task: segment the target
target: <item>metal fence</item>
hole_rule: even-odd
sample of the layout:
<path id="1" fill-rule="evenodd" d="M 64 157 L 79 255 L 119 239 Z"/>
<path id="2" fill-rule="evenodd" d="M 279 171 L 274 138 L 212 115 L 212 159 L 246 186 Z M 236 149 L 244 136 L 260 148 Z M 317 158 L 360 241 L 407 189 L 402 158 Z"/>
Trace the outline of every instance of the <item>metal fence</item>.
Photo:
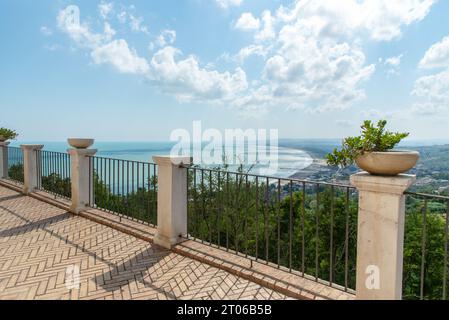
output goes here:
<path id="1" fill-rule="evenodd" d="M 21 148 L 17 147 L 12 147 L 8 146 L 7 148 L 8 174 L 8 178 L 13 181 L 15 182 L 22 183 L 24 182 L 24 161 L 23 152 Z"/>
<path id="2" fill-rule="evenodd" d="M 157 225 L 157 165 L 153 163 L 98 157 L 90 157 L 89 172 L 90 170 L 90 206 L 108 212 L 153 226 Z"/>
<path id="3" fill-rule="evenodd" d="M 447 299 L 448 269 L 448 234 L 449 212 L 449 197 L 445 196 L 408 192 L 406 199 L 406 207 L 405 230 L 404 254 L 403 299 Z"/>
<path id="4" fill-rule="evenodd" d="M 358 197 L 355 188 L 345 185 L 261 176 L 238 172 L 231 172 L 191 167 L 186 169 L 188 173 L 188 191 L 187 195 L 188 213 L 188 238 L 226 250 L 250 259 L 252 263 L 258 262 L 272 265 L 285 270 L 346 291 L 355 288 L 355 273 Z"/>
<path id="5" fill-rule="evenodd" d="M 54 152 L 52 151 L 36 150 L 37 185 L 37 189 L 48 192 L 56 197 L 60 197 L 70 199 L 71 197 L 71 162 L 70 155 L 66 153 Z"/>

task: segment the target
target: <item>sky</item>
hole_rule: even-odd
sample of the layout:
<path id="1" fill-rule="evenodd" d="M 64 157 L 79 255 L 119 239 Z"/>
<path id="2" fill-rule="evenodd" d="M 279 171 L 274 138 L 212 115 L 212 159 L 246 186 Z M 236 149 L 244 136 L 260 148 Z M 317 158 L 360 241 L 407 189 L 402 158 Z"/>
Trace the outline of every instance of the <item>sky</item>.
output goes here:
<path id="1" fill-rule="evenodd" d="M 446 139 L 449 135 L 449 0 L 191 0 L 129 1 L 1 0 L 0 5 L 0 126 L 16 129 L 24 141 L 62 141 L 69 137 L 90 137 L 103 141 L 167 141 L 173 130 L 181 128 L 191 131 L 193 121 L 201 121 L 204 129 L 278 129 L 280 138 L 338 138 L 356 134 L 363 119 L 388 119 L 390 130 L 410 132 L 413 139 Z"/>

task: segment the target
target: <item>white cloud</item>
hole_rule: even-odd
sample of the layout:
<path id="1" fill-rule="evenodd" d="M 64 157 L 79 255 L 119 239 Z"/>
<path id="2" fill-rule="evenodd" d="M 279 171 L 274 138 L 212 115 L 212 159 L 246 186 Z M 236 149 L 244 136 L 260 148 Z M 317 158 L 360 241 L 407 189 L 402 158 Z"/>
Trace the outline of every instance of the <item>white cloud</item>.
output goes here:
<path id="1" fill-rule="evenodd" d="M 132 30 L 136 32 L 142 32 L 146 34 L 149 34 L 149 31 L 147 27 L 143 25 L 144 19 L 141 17 L 135 17 L 134 15 L 130 14 L 129 13 L 130 24 L 131 30 Z"/>
<path id="2" fill-rule="evenodd" d="M 274 17 L 272 16 L 270 11 L 267 10 L 262 13 L 263 28 L 255 35 L 256 40 L 261 40 L 261 41 L 273 39 L 276 35 L 274 29 Z"/>
<path id="3" fill-rule="evenodd" d="M 420 62 L 419 65 L 420 68 L 430 68 L 449 67 L 449 35 L 440 41 L 436 43 L 429 48 Z"/>
<path id="4" fill-rule="evenodd" d="M 416 80 L 412 94 L 416 97 L 421 99 L 428 103 L 430 103 L 435 106 L 440 106 L 449 107 L 449 69 L 445 70 L 445 71 L 432 75 L 422 77 Z"/>
<path id="5" fill-rule="evenodd" d="M 125 73 L 145 74 L 149 69 L 148 63 L 145 59 L 138 56 L 135 50 L 130 48 L 125 40 L 113 40 L 116 33 L 109 23 L 104 22 L 104 29 L 102 33 L 96 33 L 91 30 L 88 24 L 79 23 L 79 21 L 72 22 L 71 12 L 67 10 L 61 10 L 57 18 L 57 23 L 60 30 L 67 34 L 79 47 L 90 50 L 91 57 L 94 63 L 99 64 L 110 64 L 120 72 Z"/>
<path id="6" fill-rule="evenodd" d="M 246 31 L 251 30 L 258 30 L 260 27 L 260 20 L 256 18 L 251 14 L 253 13 L 245 12 L 247 13 L 243 13 L 235 24 L 234 28 Z"/>
<path id="7" fill-rule="evenodd" d="M 399 75 L 399 70 L 400 66 L 403 56 L 403 54 L 402 54 L 395 56 L 387 58 L 384 62 L 381 58 L 379 62 L 382 63 L 383 61 L 384 66 L 388 67 L 387 74 L 388 75 Z"/>
<path id="8" fill-rule="evenodd" d="M 104 33 L 96 33 L 91 30 L 89 25 L 85 23 L 80 23 L 77 21 L 73 21 L 72 11 L 66 9 L 60 11 L 57 18 L 57 25 L 60 30 L 69 35 L 69 36 L 75 43 L 81 47 L 88 48 L 95 48 L 111 40 L 115 32 L 108 23 L 104 24 Z"/>
<path id="9" fill-rule="evenodd" d="M 264 37 L 256 38 L 256 45 L 259 40 L 266 39 L 272 53 L 265 63 L 262 76 L 262 83 L 258 87 L 252 88 L 250 93 L 235 102 L 238 107 L 245 106 L 249 107 L 253 105 L 284 106 L 290 109 L 304 108 L 311 111 L 321 111 L 346 108 L 355 102 L 364 98 L 366 94 L 360 87 L 363 82 L 369 79 L 376 69 L 374 65 L 367 65 L 365 56 L 359 45 L 354 41 L 349 42 L 336 38 L 328 38 L 315 33 L 315 26 L 310 21 L 297 18 L 278 22 L 280 29 L 275 39 L 270 39 L 277 33 L 273 32 L 266 32 Z M 272 26 L 268 29 L 273 30 L 273 23 L 267 23 Z M 265 13 L 265 17 L 273 17 L 269 14 Z"/>
<path id="10" fill-rule="evenodd" d="M 165 47 L 164 46 L 173 44 L 176 40 L 176 32 L 177 31 L 173 30 L 165 29 L 167 30 L 163 30 L 156 40 L 156 44 L 161 47 Z"/>
<path id="11" fill-rule="evenodd" d="M 256 45 L 263 42 L 265 47 L 271 47 L 264 67 L 261 82 L 253 86 L 245 96 L 234 101 L 237 106 L 285 106 L 290 109 L 302 108 L 311 111 L 321 111 L 345 108 L 366 97 L 362 84 L 370 79 L 375 70 L 375 64 L 367 64 L 362 44 L 367 39 L 375 41 L 391 41 L 401 36 L 403 28 L 424 19 L 435 1 L 431 0 L 404 0 L 400 1 L 382 0 L 353 0 L 339 1 L 317 0 L 296 0 L 293 5 L 288 7 L 282 6 L 274 14 L 267 10 L 259 18 L 248 14 L 246 21 L 259 21 L 246 30 L 254 30 L 255 43 L 242 49 L 239 53 L 243 60 L 248 55 L 255 52 Z M 401 63 L 402 54 L 385 60 L 384 65 L 390 67 L 388 72 L 397 74 Z"/>
<path id="12" fill-rule="evenodd" d="M 181 54 L 180 50 L 169 46 L 158 51 L 153 57 L 151 61 L 151 70 L 150 77 L 151 81 L 165 92 L 175 95 L 177 99 L 182 101 L 199 100 L 212 100 L 221 101 L 235 98 L 238 94 L 246 90 L 248 86 L 245 72 L 238 67 L 233 74 L 227 72 L 221 73 L 217 71 L 201 68 L 198 60 L 195 56 L 190 56 L 182 60 L 177 60 L 176 56 Z"/>
<path id="13" fill-rule="evenodd" d="M 125 24 L 127 20 L 127 12 L 125 11 L 121 11 L 121 12 L 117 14 L 117 19 L 121 24 Z"/>
<path id="14" fill-rule="evenodd" d="M 204 101 L 220 103 L 229 102 L 243 93 L 248 87 L 246 73 L 239 67 L 233 72 L 221 72 L 214 70 L 213 64 L 200 65 L 199 59 L 192 55 L 182 59 L 180 50 L 171 46 L 176 41 L 176 32 L 172 30 L 162 30 L 158 45 L 165 46 L 155 53 L 150 62 L 138 55 L 137 51 L 129 46 L 125 39 L 114 40 L 115 32 L 107 22 L 104 23 L 104 32 L 96 33 L 91 30 L 88 24 L 72 23 L 70 12 L 62 9 L 57 18 L 59 28 L 71 38 L 77 46 L 90 51 L 90 56 L 95 64 L 105 64 L 110 65 L 120 72 L 143 75 L 156 87 L 163 92 L 171 94 L 181 101 Z M 132 20 L 132 15 L 125 14 L 124 17 L 128 17 Z M 139 30 L 140 22 L 134 26 Z"/>
<path id="15" fill-rule="evenodd" d="M 385 61 L 385 65 L 393 67 L 399 67 L 401 63 L 401 60 L 403 56 L 403 54 L 399 54 L 401 55 L 391 57 L 386 59 Z"/>
<path id="16" fill-rule="evenodd" d="M 440 41 L 431 46 L 427 51 L 419 63 L 419 67 L 427 69 L 436 68 L 445 68 L 444 70 L 437 73 L 420 77 L 415 82 L 412 94 L 416 99 L 415 103 L 412 107 L 412 112 L 419 115 L 433 115 L 449 109 L 449 37 L 445 37 Z"/>
<path id="17" fill-rule="evenodd" d="M 240 6 L 243 2 L 243 0 L 215 0 L 216 2 L 220 7 L 224 9 L 228 9 L 229 7 L 236 6 L 236 7 Z"/>
<path id="18" fill-rule="evenodd" d="M 118 40 L 115 40 L 103 46 L 101 46 L 92 51 L 91 55 L 93 60 L 97 64 L 109 64 L 116 68 L 119 72 L 124 73 L 142 74 L 146 74 L 149 70 L 149 66 L 147 62 L 144 58 L 139 57 L 134 49 L 130 49 L 126 41 L 122 39 Z"/>
<path id="19" fill-rule="evenodd" d="M 436 0 L 403 0 L 399 1 L 385 0 L 354 0 L 338 1 L 316 0 L 311 1 L 307 0 L 297 0 L 293 8 L 281 7 L 277 13 L 278 18 L 283 21 L 288 22 L 301 18 L 308 21 L 304 22 L 310 25 L 315 33 L 328 36 L 343 35 L 341 34 L 352 35 L 356 32 L 365 32 L 373 39 L 379 41 L 389 41 L 401 36 L 403 27 L 422 20 L 428 13 Z"/>
<path id="20" fill-rule="evenodd" d="M 100 15 L 103 19 L 107 19 L 109 15 L 113 10 L 113 3 L 109 3 L 102 1 L 98 6 L 98 8 Z"/>
<path id="21" fill-rule="evenodd" d="M 265 48 L 264 46 L 260 45 L 255 45 L 253 44 L 246 47 L 242 48 L 239 52 L 235 57 L 236 61 L 237 61 L 241 64 L 244 64 L 245 60 L 250 57 L 253 56 L 259 56 L 264 57 L 268 54 L 269 48 Z"/>
<path id="22" fill-rule="evenodd" d="M 53 31 L 49 28 L 45 26 L 42 26 L 40 29 L 40 31 L 43 35 L 47 36 L 51 36 L 53 33 Z"/>

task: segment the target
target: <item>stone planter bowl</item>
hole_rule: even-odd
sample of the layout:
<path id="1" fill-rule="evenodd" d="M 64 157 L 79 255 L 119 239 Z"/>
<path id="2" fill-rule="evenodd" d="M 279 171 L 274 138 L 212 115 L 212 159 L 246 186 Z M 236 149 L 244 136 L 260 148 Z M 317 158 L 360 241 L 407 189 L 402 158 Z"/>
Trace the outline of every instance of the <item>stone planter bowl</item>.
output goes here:
<path id="1" fill-rule="evenodd" d="M 68 140 L 68 144 L 72 147 L 78 149 L 86 149 L 93 145 L 94 143 L 94 139 L 87 139 L 73 138 L 69 138 Z"/>
<path id="2" fill-rule="evenodd" d="M 0 135 L 0 142 L 4 142 L 8 140 L 9 139 L 7 139 Z"/>
<path id="3" fill-rule="evenodd" d="M 356 158 L 356 164 L 362 169 L 373 175 L 394 176 L 408 171 L 415 166 L 419 158 L 419 152 L 413 151 L 392 151 L 390 152 L 372 152 L 366 153 Z"/>

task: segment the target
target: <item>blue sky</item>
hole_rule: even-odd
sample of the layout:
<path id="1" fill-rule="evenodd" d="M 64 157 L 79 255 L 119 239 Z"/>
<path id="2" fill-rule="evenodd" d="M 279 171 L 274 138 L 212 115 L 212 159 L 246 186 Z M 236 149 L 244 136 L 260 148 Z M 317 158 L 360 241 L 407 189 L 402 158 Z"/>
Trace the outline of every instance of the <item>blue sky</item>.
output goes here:
<path id="1" fill-rule="evenodd" d="M 179 128 L 191 129 L 193 120 L 201 120 L 204 128 L 254 128 L 279 129 L 280 138 L 337 138 L 356 133 L 362 119 L 388 118 L 393 129 L 410 131 L 412 138 L 447 138 L 449 130 L 449 1 L 419 0 L 324 0 L 304 1 L 232 0 L 98 1 L 2 0 L 0 4 L 0 36 L 2 40 L 0 66 L 0 86 L 1 126 L 15 128 L 24 140 L 56 141 L 72 136 L 94 137 L 99 140 L 168 140 L 172 130 Z M 80 23 L 73 24 L 74 8 L 79 8 Z"/>

